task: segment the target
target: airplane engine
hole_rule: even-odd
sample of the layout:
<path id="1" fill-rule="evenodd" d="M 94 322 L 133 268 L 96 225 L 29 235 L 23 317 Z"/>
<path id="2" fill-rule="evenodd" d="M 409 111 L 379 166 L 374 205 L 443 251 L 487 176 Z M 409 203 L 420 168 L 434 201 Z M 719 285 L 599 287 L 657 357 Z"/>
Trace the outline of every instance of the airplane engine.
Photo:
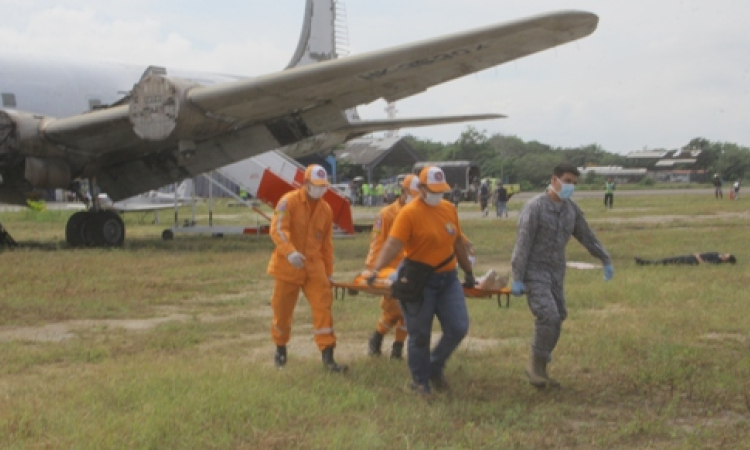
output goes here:
<path id="1" fill-rule="evenodd" d="M 25 179 L 30 182 L 33 187 L 44 189 L 68 188 L 72 181 L 70 166 L 64 160 L 55 158 L 46 158 L 44 159 L 32 157 L 25 158 Z"/>
<path id="2" fill-rule="evenodd" d="M 176 138 L 183 146 L 191 147 L 190 141 L 203 139 L 218 133 L 224 132 L 230 128 L 230 124 L 207 116 L 198 108 L 191 105 L 188 98 L 188 92 L 192 89 L 202 85 L 174 77 L 170 78 L 156 74 L 151 74 L 137 83 L 132 90 L 129 108 L 129 118 L 135 133 L 143 139 L 151 141 L 160 141 L 170 138 Z"/>
<path id="3" fill-rule="evenodd" d="M 24 112 L 0 110 L 0 154 L 4 160 L 12 156 L 24 156 L 53 157 L 62 155 L 61 150 L 52 143 L 44 140 L 43 133 L 44 123 L 52 118 Z"/>

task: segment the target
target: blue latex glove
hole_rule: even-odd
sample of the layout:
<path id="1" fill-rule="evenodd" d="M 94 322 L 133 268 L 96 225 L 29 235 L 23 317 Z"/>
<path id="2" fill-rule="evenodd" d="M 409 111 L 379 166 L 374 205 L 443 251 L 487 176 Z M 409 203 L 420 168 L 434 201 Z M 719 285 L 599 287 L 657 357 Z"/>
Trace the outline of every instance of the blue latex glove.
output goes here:
<path id="1" fill-rule="evenodd" d="M 604 266 L 604 280 L 606 281 L 610 281 L 613 277 L 614 273 L 614 269 L 612 265 L 610 264 Z"/>
<path id="2" fill-rule="evenodd" d="M 516 281 L 514 280 L 512 284 L 512 288 L 511 290 L 513 295 L 517 297 L 517 296 L 521 296 L 526 290 L 524 283 L 521 281 Z"/>

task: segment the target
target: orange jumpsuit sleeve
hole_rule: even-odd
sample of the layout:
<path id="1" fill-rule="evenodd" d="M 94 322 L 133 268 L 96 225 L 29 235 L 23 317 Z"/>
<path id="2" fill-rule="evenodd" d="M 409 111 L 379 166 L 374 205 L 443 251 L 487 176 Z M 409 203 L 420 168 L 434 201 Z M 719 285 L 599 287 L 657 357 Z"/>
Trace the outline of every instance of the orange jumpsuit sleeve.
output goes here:
<path id="1" fill-rule="evenodd" d="M 384 223 L 385 217 L 384 210 L 381 210 L 375 220 L 371 234 L 369 252 L 365 264 L 368 269 L 372 268 L 388 236 L 387 231 L 388 226 Z"/>
<path id="2" fill-rule="evenodd" d="M 277 204 L 275 209 L 270 228 L 269 233 L 276 247 L 277 252 L 281 255 L 286 256 L 297 250 L 292 243 L 290 228 L 291 219 L 290 206 L 290 199 L 285 195 Z"/>

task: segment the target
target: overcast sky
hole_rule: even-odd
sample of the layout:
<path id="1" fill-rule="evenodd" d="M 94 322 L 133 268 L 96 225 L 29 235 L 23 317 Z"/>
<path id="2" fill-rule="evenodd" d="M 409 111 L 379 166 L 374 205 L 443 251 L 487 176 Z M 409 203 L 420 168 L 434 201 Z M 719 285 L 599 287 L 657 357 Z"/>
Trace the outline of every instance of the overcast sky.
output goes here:
<path id="1" fill-rule="evenodd" d="M 585 39 L 438 86 L 396 104 L 400 117 L 493 112 L 507 114 L 509 119 L 473 123 L 479 129 L 538 141 L 555 146 L 576 146 L 597 143 L 610 152 L 624 153 L 645 148 L 678 148 L 698 137 L 750 146 L 750 32 L 746 23 L 750 13 L 750 0 L 640 0 L 618 1 L 571 0 L 345 0 L 350 52 L 354 54 L 559 9 L 581 9 L 600 15 L 599 29 Z M 249 76 L 269 73 L 285 67 L 297 45 L 305 0 L 182 1 L 164 0 L 91 1 L 0 0 L 3 19 L 0 25 L 0 49 L 144 65 L 154 65 Z M 466 124 L 413 129 L 401 131 L 441 142 L 455 141 Z M 383 101 L 359 109 L 364 119 L 385 118 Z"/>

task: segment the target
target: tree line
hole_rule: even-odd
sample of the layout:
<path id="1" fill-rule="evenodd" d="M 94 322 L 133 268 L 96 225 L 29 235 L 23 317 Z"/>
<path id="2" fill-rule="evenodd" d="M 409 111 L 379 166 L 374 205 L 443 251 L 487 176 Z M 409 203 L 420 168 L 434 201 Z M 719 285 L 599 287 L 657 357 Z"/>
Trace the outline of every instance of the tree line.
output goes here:
<path id="1" fill-rule="evenodd" d="M 592 166 L 604 166 L 643 167 L 643 162 L 627 158 L 626 156 L 606 151 L 599 144 L 591 144 L 578 147 L 555 147 L 536 141 L 525 141 L 517 137 L 498 134 L 490 135 L 473 127 L 468 127 L 454 143 L 442 143 L 407 135 L 408 141 L 424 160 L 431 161 L 466 160 L 472 161 L 480 166 L 483 177 L 500 178 L 510 183 L 519 183 L 526 189 L 547 184 L 553 168 L 561 162 L 567 161 L 579 167 Z M 700 150 L 696 163 L 690 168 L 694 170 L 706 170 L 709 174 L 718 173 L 725 180 L 735 180 L 744 178 L 745 173 L 750 173 L 750 148 L 733 143 L 711 141 L 704 138 L 694 138 L 685 145 L 684 149 Z M 402 170 L 404 168 L 390 168 L 385 171 Z"/>

